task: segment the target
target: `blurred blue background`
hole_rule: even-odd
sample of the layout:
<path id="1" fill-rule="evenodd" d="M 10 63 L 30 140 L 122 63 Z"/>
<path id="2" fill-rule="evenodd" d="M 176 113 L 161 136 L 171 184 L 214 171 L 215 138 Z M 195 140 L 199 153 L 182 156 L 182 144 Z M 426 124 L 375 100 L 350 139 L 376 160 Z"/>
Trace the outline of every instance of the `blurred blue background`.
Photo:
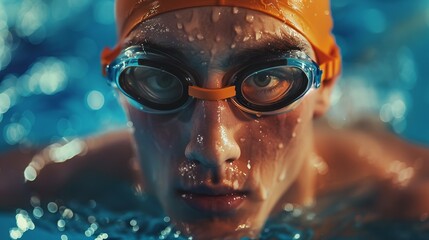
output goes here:
<path id="1" fill-rule="evenodd" d="M 43 145 L 63 139 L 91 135 L 127 126 L 124 113 L 119 106 L 113 92 L 100 74 L 99 54 L 104 46 L 114 46 L 116 39 L 113 12 L 113 0 L 0 0 L 0 151 L 21 146 Z M 333 0 L 332 5 L 335 24 L 334 32 L 341 47 L 344 60 L 344 68 L 341 80 L 333 95 L 333 107 L 329 114 L 329 123 L 335 127 L 340 127 L 369 114 L 390 125 L 395 132 L 412 141 L 429 145 L 429 130 L 426 126 L 429 121 L 429 66 L 429 0 L 359 0 Z"/>

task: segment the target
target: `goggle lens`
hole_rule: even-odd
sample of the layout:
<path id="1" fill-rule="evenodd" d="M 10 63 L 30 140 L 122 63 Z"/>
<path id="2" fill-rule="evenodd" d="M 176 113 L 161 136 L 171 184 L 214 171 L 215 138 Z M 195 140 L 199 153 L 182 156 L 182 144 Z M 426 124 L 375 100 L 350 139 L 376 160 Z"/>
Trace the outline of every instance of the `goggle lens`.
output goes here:
<path id="1" fill-rule="evenodd" d="M 142 98 L 154 103 L 167 105 L 175 103 L 182 98 L 184 88 L 180 80 L 175 76 L 163 70 L 151 67 L 143 66 L 137 67 L 128 67 L 119 75 L 119 82 L 124 91 L 128 93 L 135 98 Z"/>
<path id="2" fill-rule="evenodd" d="M 269 106 L 282 101 L 287 97 L 301 94 L 296 91 L 301 89 L 301 85 L 308 83 L 307 77 L 302 70 L 294 67 L 286 66 L 280 66 L 262 70 L 254 73 L 245 78 L 241 85 L 241 91 L 245 99 L 252 104 L 262 106 Z"/>

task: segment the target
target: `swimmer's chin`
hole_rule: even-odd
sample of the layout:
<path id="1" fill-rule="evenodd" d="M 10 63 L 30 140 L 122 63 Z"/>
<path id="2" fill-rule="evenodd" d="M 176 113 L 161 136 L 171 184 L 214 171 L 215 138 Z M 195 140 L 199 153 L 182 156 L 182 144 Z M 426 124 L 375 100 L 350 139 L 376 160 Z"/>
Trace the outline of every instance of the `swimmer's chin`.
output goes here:
<path id="1" fill-rule="evenodd" d="M 211 222 L 201 221 L 190 224 L 188 223 L 178 222 L 175 224 L 176 228 L 186 235 L 191 236 L 195 239 L 210 240 L 225 240 L 248 239 L 259 239 L 260 233 L 263 227 L 263 224 L 249 224 L 247 220 L 240 221 L 236 222 L 236 220 L 232 221 L 228 221 L 227 219 L 216 219 L 214 218 L 209 221 Z"/>

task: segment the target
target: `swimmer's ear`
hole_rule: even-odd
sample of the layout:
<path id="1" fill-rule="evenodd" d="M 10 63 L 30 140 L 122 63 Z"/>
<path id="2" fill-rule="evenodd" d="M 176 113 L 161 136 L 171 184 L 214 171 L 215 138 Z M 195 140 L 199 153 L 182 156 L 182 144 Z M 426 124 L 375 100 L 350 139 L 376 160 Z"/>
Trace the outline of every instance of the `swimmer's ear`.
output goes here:
<path id="1" fill-rule="evenodd" d="M 335 78 L 323 81 L 320 87 L 316 92 L 316 100 L 314 114 L 314 118 L 316 118 L 320 117 L 325 114 L 328 110 L 330 106 L 331 102 L 331 95 L 336 82 L 338 78 L 339 77 L 335 77 Z"/>

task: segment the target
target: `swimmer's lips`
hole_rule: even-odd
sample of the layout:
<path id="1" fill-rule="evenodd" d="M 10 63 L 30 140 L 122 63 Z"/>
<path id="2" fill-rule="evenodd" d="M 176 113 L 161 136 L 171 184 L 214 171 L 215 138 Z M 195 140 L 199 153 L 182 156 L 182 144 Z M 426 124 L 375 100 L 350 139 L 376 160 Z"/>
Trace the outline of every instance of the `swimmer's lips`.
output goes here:
<path id="1" fill-rule="evenodd" d="M 179 195 L 185 203 L 186 203 L 191 207 L 199 211 L 210 213 L 226 213 L 235 211 L 239 206 L 243 203 L 247 196 L 247 192 L 234 190 L 229 188 L 215 189 L 203 187 L 198 188 L 187 191 L 179 191 Z"/>

